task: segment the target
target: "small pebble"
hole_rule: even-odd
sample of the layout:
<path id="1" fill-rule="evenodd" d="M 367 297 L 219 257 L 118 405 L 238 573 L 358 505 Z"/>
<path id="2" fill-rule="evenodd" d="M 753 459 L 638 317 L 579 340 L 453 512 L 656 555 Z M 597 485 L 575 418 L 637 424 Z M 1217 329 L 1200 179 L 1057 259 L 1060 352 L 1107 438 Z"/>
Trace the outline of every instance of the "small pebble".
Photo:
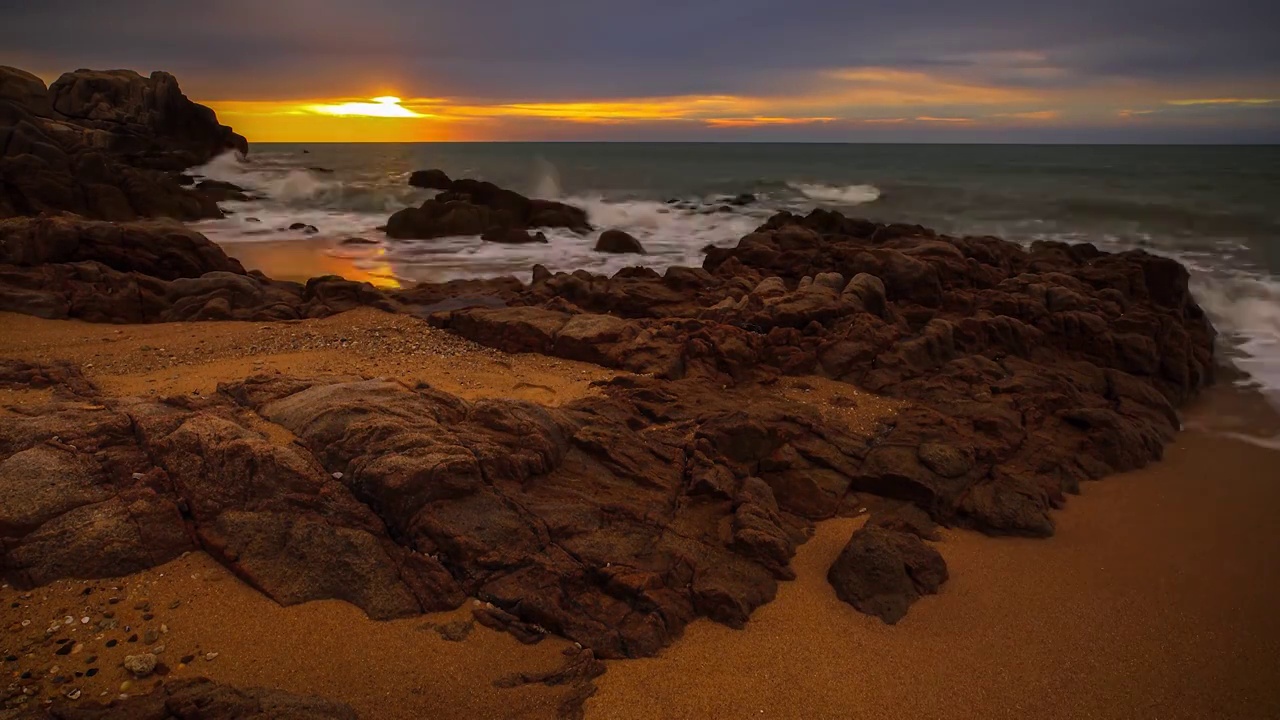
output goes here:
<path id="1" fill-rule="evenodd" d="M 180 664 L 186 664 L 192 662 L 196 656 L 190 654 L 183 656 L 180 660 Z"/>
<path id="2" fill-rule="evenodd" d="M 105 643 L 106 647 L 111 648 L 115 647 L 119 642 L 115 639 L 110 639 Z"/>
<path id="3" fill-rule="evenodd" d="M 137 634 L 133 634 L 128 638 L 127 642 L 131 643 L 135 643 L 137 642 L 139 637 Z"/>
<path id="4" fill-rule="evenodd" d="M 181 600 L 173 600 L 169 605 L 169 609 L 173 610 L 178 608 L 181 604 Z"/>
<path id="5" fill-rule="evenodd" d="M 66 695 L 70 700 L 76 700 L 80 698 L 82 693 L 80 689 L 76 688 L 72 688 Z"/>
<path id="6" fill-rule="evenodd" d="M 160 644 L 155 646 L 152 650 L 153 653 L 158 655 L 164 652 L 166 648 L 165 644 Z"/>
<path id="7" fill-rule="evenodd" d="M 218 657 L 219 653 L 215 652 L 207 652 L 204 657 L 206 661 L 211 661 Z"/>
<path id="8" fill-rule="evenodd" d="M 96 662 L 99 657 L 95 655 L 91 655 L 84 659 L 86 664 L 92 664 Z"/>
<path id="9" fill-rule="evenodd" d="M 80 619 L 81 624 L 87 624 L 90 622 L 90 618 L 87 616 L 85 616 Z"/>
<path id="10" fill-rule="evenodd" d="M 88 677 L 95 677 L 98 672 L 98 668 L 91 668 L 86 671 L 85 675 Z"/>
<path id="11" fill-rule="evenodd" d="M 160 634 L 156 629 L 150 629 L 145 632 L 144 639 L 145 644 L 152 644 L 158 641 Z"/>
<path id="12" fill-rule="evenodd" d="M 145 621 L 149 621 L 153 619 L 155 616 L 151 613 L 146 613 L 141 617 Z"/>

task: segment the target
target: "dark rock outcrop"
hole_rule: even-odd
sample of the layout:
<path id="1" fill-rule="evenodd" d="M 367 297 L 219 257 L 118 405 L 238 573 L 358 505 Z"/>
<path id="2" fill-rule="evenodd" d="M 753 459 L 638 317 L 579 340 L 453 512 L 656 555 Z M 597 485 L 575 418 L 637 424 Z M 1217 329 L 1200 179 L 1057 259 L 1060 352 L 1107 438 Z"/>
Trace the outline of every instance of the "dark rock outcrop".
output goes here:
<path id="1" fill-rule="evenodd" d="M 819 210 L 804 218 L 783 213 L 730 249 L 710 249 L 703 269 L 672 268 L 665 275 L 635 267 L 607 279 L 582 272 L 540 275 L 521 295 L 504 297 L 510 309 L 461 309 L 433 319 L 471 339 L 510 351 L 543 352 L 670 379 L 704 377 L 718 383 L 744 383 L 774 374 L 818 374 L 911 403 L 884 442 L 844 472 L 848 488 L 914 503 L 942 523 L 970 525 L 987 532 L 1044 536 L 1054 531 L 1050 512 L 1084 481 L 1135 468 L 1157 459 L 1179 425 L 1175 408 L 1212 379 L 1214 331 L 1187 289 L 1188 273 L 1177 262 L 1138 251 L 1110 255 L 1087 245 L 1038 244 L 1029 250 L 991 237 L 951 238 L 916 227 L 875 224 Z"/>
<path id="2" fill-rule="evenodd" d="M 828 579 L 839 598 L 864 613 L 877 616 L 889 624 L 894 624 L 905 616 L 910 605 L 922 595 L 935 593 L 948 577 L 946 564 L 939 553 L 915 535 L 872 526 L 856 530 L 828 571 Z"/>
<path id="3" fill-rule="evenodd" d="M 430 169 L 413 172 L 408 180 L 408 184 L 415 187 L 440 190 L 448 190 L 453 182 L 442 170 L 436 169 Z"/>
<path id="4" fill-rule="evenodd" d="M 314 278 L 305 284 L 271 280 L 258 273 L 246 273 L 242 265 L 200 234 L 172 222 L 113 223 L 62 217 L 0 219 L 0 310 L 26 313 L 52 319 L 74 318 L 96 322 L 129 323 L 192 320 L 278 320 L 320 317 L 366 305 L 394 311 L 401 305 L 366 283 L 357 283 L 333 276 Z"/>
<path id="5" fill-rule="evenodd" d="M 644 249 L 640 242 L 628 233 L 615 229 L 603 231 L 594 247 L 594 251 L 619 254 L 646 254 Z"/>
<path id="6" fill-rule="evenodd" d="M 0 308 L 43 315 L 123 322 L 314 317 L 361 305 L 413 311 L 480 343 L 515 352 L 537 352 L 636 372 L 603 385 L 597 395 L 554 408 L 489 400 L 470 402 L 429 388 L 361 378 L 258 377 L 227 385 L 215 399 L 134 400 L 103 398 L 70 372 L 11 367 L 8 383 L 54 383 L 89 399 L 0 416 L 0 484 L 37 473 L 56 483 L 4 506 L 0 532 L 4 572 L 25 586 L 63 577 L 111 575 L 159 563 L 188 547 L 202 547 L 282 603 L 340 596 L 379 616 L 394 616 L 477 596 L 488 604 L 475 617 L 533 642 L 549 631 L 577 640 L 603 658 L 653 654 L 698 616 L 738 626 L 791 575 L 790 558 L 810 522 L 874 506 L 872 524 L 856 538 L 879 568 L 900 566 L 889 590 L 856 573 L 842 580 L 848 596 L 892 618 L 941 574 L 913 539 L 933 534 L 933 522 L 1036 537 L 1053 533 L 1051 511 L 1082 483 L 1154 461 L 1178 427 L 1177 407 L 1212 379 L 1213 329 L 1189 294 L 1187 271 L 1175 262 L 1140 252 L 1105 254 L 1087 245 L 1039 244 L 1028 250 L 993 238 L 952 238 L 911 226 L 877 224 L 816 211 L 807 217 L 779 215 L 731 249 L 710 249 L 703 268 L 628 268 L 610 278 L 536 268 L 529 286 L 510 278 L 423 285 L 390 294 L 332 277 L 287 284 L 242 271 L 200 236 L 170 228 L 27 219 L 0 223 Z M 814 376 L 837 388 L 828 411 L 786 395 L 780 376 Z M 852 425 L 833 413 L 858 410 L 857 387 L 880 394 L 895 410 Z M 281 448 L 255 434 L 249 412 L 288 428 L 300 443 Z M 441 204 L 505 214 L 521 200 L 496 192 L 482 205 L 451 198 Z"/>
<path id="7" fill-rule="evenodd" d="M 583 233 L 591 230 L 585 211 L 559 202 L 529 198 L 491 183 L 469 179 L 460 179 L 449 182 L 445 191 L 416 208 L 412 207 L 397 211 L 388 220 L 386 231 L 389 237 L 400 239 L 429 239 L 449 236 L 491 234 L 498 236 L 506 231 L 543 227 L 560 227 Z M 431 177 L 436 186 L 443 184 L 442 175 Z"/>
<path id="8" fill-rule="evenodd" d="M 149 694 L 137 695 L 103 704 L 59 698 L 50 706 L 30 709 L 15 716 L 15 720 L 335 720 L 357 720 L 357 714 L 349 706 L 311 696 L 301 696 L 274 689 L 252 688 L 240 689 L 203 678 L 193 678 L 165 683 Z"/>
<path id="9" fill-rule="evenodd" d="M 212 110 L 186 99 L 173 76 L 159 71 L 146 78 L 127 70 L 101 71 L 80 70 L 63 75 L 48 88 L 36 77 L 15 68 L 0 67 L 0 217 L 62 211 L 102 220 L 124 220 L 162 216 L 189 220 L 220 216 L 216 201 L 229 197 L 225 189 L 186 189 L 171 172 L 200 164 L 227 150 L 248 151 L 245 139 L 218 123 Z"/>

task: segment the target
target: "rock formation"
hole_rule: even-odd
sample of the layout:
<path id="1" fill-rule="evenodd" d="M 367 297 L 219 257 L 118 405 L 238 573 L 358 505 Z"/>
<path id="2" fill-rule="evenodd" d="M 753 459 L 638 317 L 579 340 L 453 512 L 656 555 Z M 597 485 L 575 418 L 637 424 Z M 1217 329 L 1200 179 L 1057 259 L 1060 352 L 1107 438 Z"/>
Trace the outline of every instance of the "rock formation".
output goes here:
<path id="1" fill-rule="evenodd" d="M 620 230 L 612 229 L 602 233 L 597 242 L 594 249 L 598 252 L 603 252 L 619 254 L 646 254 L 644 249 L 640 242 L 628 233 Z"/>
<path id="2" fill-rule="evenodd" d="M 533 643 L 549 632 L 577 640 L 599 658 L 656 654 L 698 616 L 739 627 L 792 573 L 789 560 L 814 521 L 867 508 L 896 507 L 856 533 L 829 576 L 842 598 L 891 622 L 947 576 L 940 558 L 921 541 L 937 523 L 999 534 L 1050 535 L 1052 513 L 1081 483 L 1156 460 L 1179 425 L 1176 408 L 1212 379 L 1214 331 L 1189 293 L 1185 267 L 1140 251 L 1108 255 L 1089 245 L 1039 243 L 1028 249 L 990 237 L 947 237 L 918 226 L 877 224 L 817 210 L 804 218 L 781 212 L 732 248 L 710 248 L 702 268 L 628 268 L 610 277 L 535 269 L 530 285 L 508 278 L 429 284 L 389 293 L 331 276 L 294 284 L 251 273 L 199 234 L 169 222 L 105 222 L 67 216 L 0 219 L 0 310 L 101 322 L 310 319 L 365 305 L 417 314 L 479 343 L 509 351 L 542 353 L 628 371 L 589 397 L 554 408 L 518 401 L 467 401 L 435 389 L 374 378 L 259 376 L 228 383 L 214 397 L 124 398 L 105 396 L 72 367 L 0 362 L 0 386 L 56 388 L 51 401 L 0 410 L 0 573 L 19 586 L 134 572 L 199 547 L 281 604 L 339 597 L 382 619 L 459 606 L 468 595 L 482 600 L 475 619 Z M 183 96 L 170 75 L 77 71 L 46 88 L 37 78 L 0 68 L 0 216 L 66 210 L 114 221 L 144 215 L 202 216 L 225 186 L 189 191 L 164 174 L 244 142 Z M 475 234 L 497 242 L 537 242 L 529 227 L 591 228 L 581 209 L 431 172 L 417 181 L 444 190 L 436 198 L 391 216 L 391 238 Z M 831 395 L 856 408 L 859 388 L 879 394 L 894 410 L 859 422 L 789 396 L 791 378 L 848 389 Z M 257 429 L 265 422 L 286 428 L 298 442 L 278 445 Z"/>
<path id="3" fill-rule="evenodd" d="M 915 535 L 868 525 L 856 531 L 830 568 L 828 578 L 838 597 L 862 612 L 879 617 L 889 624 L 894 624 L 906 615 L 909 606 L 922 595 L 935 593 L 948 576 L 946 564 L 938 552 Z"/>
<path id="4" fill-rule="evenodd" d="M 393 239 L 427 239 L 450 236 L 487 234 L 493 237 L 505 237 L 509 232 L 541 227 L 560 227 L 583 233 L 592 230 L 585 211 L 566 204 L 548 200 L 532 199 L 490 183 L 469 179 L 450 180 L 441 171 L 423 171 L 411 177 L 411 183 L 430 183 L 422 186 L 445 189 L 440 194 L 417 207 L 406 208 L 393 214 L 386 224 L 386 234 Z"/>
<path id="5" fill-rule="evenodd" d="M 180 186 L 172 172 L 203 163 L 225 150 L 248 151 L 245 139 L 218 123 L 212 110 L 186 99 L 173 76 L 159 71 L 146 78 L 127 70 L 100 71 L 80 70 L 64 74 L 48 88 L 36 77 L 18 69 L 0 66 L 0 218 L 52 211 L 70 212 L 94 219 L 121 220 L 162 216 L 189 220 L 220 216 L 214 196 Z"/>
<path id="6" fill-rule="evenodd" d="M 731 249 L 710 251 L 703 269 L 627 269 L 611 277 L 538 271 L 531 286 L 506 279 L 425 285 L 393 293 L 329 277 L 298 285 L 249 274 L 200 236 L 173 225 L 96 223 L 57 218 L 9 220 L 0 231 L 0 306 L 20 312 L 118 322 L 316 317 L 361 305 L 431 314 L 432 321 L 482 344 L 591 362 L 636 373 L 603 386 L 601 395 L 554 409 L 517 402 L 467 402 L 432 389 L 358 378 L 252 378 L 226 386 L 216 399 L 104 399 L 71 368 L 6 367 L 7 383 L 56 383 L 72 396 L 0 421 L 0 477 L 12 499 L 0 521 L 5 575 L 26 586 L 62 577 L 112 575 L 147 567 L 200 546 L 281 603 L 341 596 L 380 618 L 457 605 L 466 594 L 488 601 L 479 618 L 534 641 L 545 631 L 576 639 L 603 657 L 651 655 L 698 615 L 737 625 L 771 596 L 808 524 L 882 498 L 917 509 L 864 535 L 944 524 L 1039 537 L 1053 532 L 1051 513 L 1080 483 L 1155 460 L 1179 425 L 1175 408 L 1211 378 L 1213 330 L 1188 293 L 1185 268 L 1142 252 L 1108 255 L 1086 245 L 1040 244 L 1029 250 L 992 238 L 950 238 L 916 227 L 877 225 L 817 211 L 804 218 L 781 214 Z M 816 376 L 877 392 L 898 404 L 893 416 L 859 430 L 789 399 L 775 385 L 786 376 Z M 245 412 L 286 427 L 302 444 L 278 448 L 253 431 Z M 855 601 L 889 618 L 906 602 Z M 37 494 L 23 488 L 33 473 L 59 485 Z M 847 572 L 839 579 L 852 599 L 864 594 Z"/>

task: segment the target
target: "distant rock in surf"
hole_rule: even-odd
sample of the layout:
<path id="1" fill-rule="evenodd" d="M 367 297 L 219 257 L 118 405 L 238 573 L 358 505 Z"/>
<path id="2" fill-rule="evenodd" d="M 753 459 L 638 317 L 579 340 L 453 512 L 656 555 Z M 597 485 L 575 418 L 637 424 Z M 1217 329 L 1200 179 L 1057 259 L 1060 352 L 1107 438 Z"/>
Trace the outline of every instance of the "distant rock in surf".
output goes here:
<path id="1" fill-rule="evenodd" d="M 595 246 L 595 251 L 600 252 L 620 254 L 647 254 L 640 242 L 631 235 L 621 230 L 611 229 L 602 233 Z"/>
<path id="2" fill-rule="evenodd" d="M 518 230 L 539 227 L 564 227 L 579 233 L 586 233 L 592 229 L 584 210 L 556 201 L 533 199 L 491 183 L 469 179 L 459 179 L 448 183 L 448 189 L 416 208 L 410 207 L 396 212 L 388 219 L 386 233 L 395 239 L 429 239 L 441 237 L 475 235 L 512 229 Z"/>
<path id="3" fill-rule="evenodd" d="M 437 169 L 414 171 L 409 178 L 408 184 L 412 186 L 429 189 L 446 190 L 450 189 L 452 182 L 448 175 L 441 170 Z"/>

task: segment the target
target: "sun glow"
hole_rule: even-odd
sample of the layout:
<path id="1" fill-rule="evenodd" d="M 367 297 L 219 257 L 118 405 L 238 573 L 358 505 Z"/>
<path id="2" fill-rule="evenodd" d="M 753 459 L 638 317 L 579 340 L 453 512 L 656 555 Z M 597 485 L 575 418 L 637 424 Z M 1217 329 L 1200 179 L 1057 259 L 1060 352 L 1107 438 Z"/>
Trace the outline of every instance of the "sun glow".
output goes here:
<path id="1" fill-rule="evenodd" d="M 356 101 L 344 102 L 336 104 L 313 104 L 303 106 L 303 110 L 318 114 L 348 117 L 353 116 L 389 118 L 418 118 L 431 117 L 430 115 L 417 112 L 401 105 L 401 99 L 393 96 L 374 97 L 370 102 Z"/>

